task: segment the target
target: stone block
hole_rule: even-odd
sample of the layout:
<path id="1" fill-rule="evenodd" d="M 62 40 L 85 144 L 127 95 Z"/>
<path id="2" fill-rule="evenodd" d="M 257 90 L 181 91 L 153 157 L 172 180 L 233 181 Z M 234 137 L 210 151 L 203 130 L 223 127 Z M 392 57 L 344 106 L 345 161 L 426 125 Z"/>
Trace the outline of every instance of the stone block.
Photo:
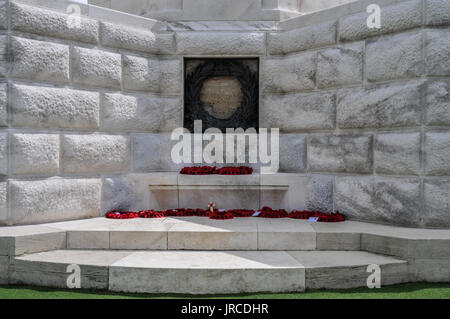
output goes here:
<path id="1" fill-rule="evenodd" d="M 288 31 L 275 33 L 270 33 L 268 36 L 268 50 L 270 54 L 278 55 L 301 51 L 313 48 L 336 44 L 336 22 L 333 21 L 305 27 Z"/>
<path id="2" fill-rule="evenodd" d="M 419 224 L 421 209 L 420 183 L 418 179 L 408 178 L 401 179 L 397 178 L 349 177 L 336 177 L 335 182 L 335 209 L 340 212 L 345 214 L 349 219 L 380 223 L 386 223 L 403 226 L 417 227 Z"/>
<path id="3" fill-rule="evenodd" d="M 103 204 L 102 202 L 103 214 L 115 210 L 128 211 L 132 211 L 136 206 L 136 204 L 140 199 L 136 191 L 136 184 L 134 180 L 126 177 L 127 176 L 106 176 L 103 181 Z"/>
<path id="4" fill-rule="evenodd" d="M 421 124 L 421 115 L 422 111 L 421 94 L 423 82 L 416 82 L 412 81 L 405 84 L 397 85 L 386 85 L 367 89 L 359 88 L 342 90 L 337 93 L 337 124 L 339 128 L 383 128 L 411 126 L 417 126 Z"/>
<path id="5" fill-rule="evenodd" d="M 110 249 L 140 250 L 167 250 L 168 240 L 168 235 L 167 231 L 111 231 L 110 234 Z"/>
<path id="6" fill-rule="evenodd" d="M 450 154 L 450 132 L 427 132 L 425 136 L 425 171 L 427 175 L 450 175 L 450 162 L 448 161 Z"/>
<path id="7" fill-rule="evenodd" d="M 372 150 L 373 138 L 369 135 L 310 135 L 308 139 L 308 166 L 310 171 L 315 172 L 336 172 L 359 173 L 368 173 L 372 172 Z"/>
<path id="8" fill-rule="evenodd" d="M 98 22 L 94 20 L 80 16 L 75 25 L 71 26 L 69 22 L 69 15 L 62 13 L 33 6 L 30 6 L 12 2 L 10 6 L 11 24 L 11 29 L 14 30 L 46 36 L 90 43 L 97 43 L 98 39 Z"/>
<path id="9" fill-rule="evenodd" d="M 8 218 L 8 183 L 6 182 L 0 182 L 0 225 L 2 225 L 7 224 Z"/>
<path id="10" fill-rule="evenodd" d="M 94 49 L 90 49 L 75 47 L 72 52 L 73 60 L 73 79 L 75 83 L 88 86 L 112 88 L 120 88 L 122 76 L 122 68 L 121 55 Z"/>
<path id="11" fill-rule="evenodd" d="M 7 12 L 8 6 L 8 2 L 6 1 L 0 1 L 0 29 L 7 29 L 8 17 Z"/>
<path id="12" fill-rule="evenodd" d="M 333 212 L 333 187 L 334 179 L 332 176 L 318 175 L 312 175 L 308 178 L 307 187 L 306 206 L 308 210 L 314 211 L 327 212 Z"/>
<path id="13" fill-rule="evenodd" d="M 8 133 L 6 132 L 0 132 L 0 176 L 3 175 L 8 175 Z"/>
<path id="14" fill-rule="evenodd" d="M 367 80 L 372 82 L 415 77 L 420 77 L 424 72 L 424 65 L 422 51 L 422 34 L 418 31 L 405 34 L 399 34 L 391 36 L 384 36 L 371 42 L 366 45 L 366 74 Z"/>
<path id="15" fill-rule="evenodd" d="M 285 58 L 280 58 L 266 59 L 262 61 L 262 70 L 261 72 L 263 92 L 285 93 L 302 91 L 312 89 L 315 87 L 316 68 L 316 53 L 307 53 Z"/>
<path id="16" fill-rule="evenodd" d="M 39 87 L 20 85 L 13 85 L 11 101 L 12 125 L 19 127 L 42 128 L 62 128 L 85 129 L 96 129 L 99 125 L 99 94 L 95 92 L 81 91 L 62 88 L 55 88 Z"/>
<path id="17" fill-rule="evenodd" d="M 9 265 L 10 261 L 8 256 L 0 256 L 0 284 L 3 285 L 4 285 L 8 284 L 9 270 Z"/>
<path id="18" fill-rule="evenodd" d="M 12 59 L 10 76 L 18 78 L 37 81 L 65 83 L 69 81 L 69 73 L 70 59 L 69 46 L 50 42 L 38 41 L 15 37 L 11 37 L 11 53 Z"/>
<path id="19" fill-rule="evenodd" d="M 139 172 L 170 171 L 178 171 L 185 166 L 183 163 L 179 164 L 174 163 L 171 156 L 172 148 L 178 141 L 171 141 L 169 133 L 153 134 L 138 133 L 133 135 L 132 139 L 133 147 L 133 168 L 135 172 Z"/>
<path id="20" fill-rule="evenodd" d="M 316 234 L 313 228 L 308 224 L 294 224 L 290 223 L 281 227 L 277 224 L 270 224 L 262 223 L 258 225 L 258 250 L 302 250 L 316 250 Z"/>
<path id="21" fill-rule="evenodd" d="M 348 44 L 326 49 L 318 53 L 317 64 L 317 83 L 320 88 L 339 86 L 362 83 L 363 77 L 363 58 L 364 42 L 355 42 L 357 43 Z"/>
<path id="22" fill-rule="evenodd" d="M 426 15 L 426 25 L 448 25 L 450 22 L 450 3 L 446 0 L 426 0 L 425 8 L 426 12 L 425 17 Z"/>
<path id="23" fill-rule="evenodd" d="M 306 169 L 306 135 L 298 134 L 282 134 L 279 140 L 280 146 L 279 150 L 280 158 L 279 169 L 283 172 L 304 172 Z"/>
<path id="24" fill-rule="evenodd" d="M 106 231 L 88 231 L 83 230 L 79 231 L 67 231 L 67 249 L 110 249 L 110 232 Z"/>
<path id="25" fill-rule="evenodd" d="M 7 84 L 0 84 L 0 127 L 2 126 L 6 126 L 8 125 L 7 116 L 7 102 L 8 104 L 7 95 Z"/>
<path id="26" fill-rule="evenodd" d="M 155 59 L 148 59 L 139 57 L 131 56 L 124 56 L 123 63 L 123 84 L 125 89 L 137 91 L 160 92 L 160 84 L 159 80 L 160 74 L 160 65 L 159 60 Z"/>
<path id="27" fill-rule="evenodd" d="M 0 78 L 8 77 L 8 73 L 10 61 L 9 55 L 10 57 L 8 46 L 8 36 L 6 35 L 0 35 Z"/>
<path id="28" fill-rule="evenodd" d="M 426 32 L 426 40 L 425 47 L 426 57 L 425 57 L 427 72 L 428 75 L 439 76 L 446 76 L 450 75 L 450 58 L 449 54 L 450 50 L 450 30 L 438 30 L 436 31 L 432 31 Z"/>
<path id="29" fill-rule="evenodd" d="M 391 133 L 377 134 L 375 141 L 374 156 L 375 169 L 378 174 L 397 175 L 419 175 L 421 171 L 421 135 L 418 131 L 417 133 Z"/>
<path id="30" fill-rule="evenodd" d="M 59 170 L 60 148 L 60 140 L 58 134 L 12 134 L 11 139 L 11 174 L 48 175 L 57 175 Z"/>
<path id="31" fill-rule="evenodd" d="M 273 95 L 263 95 L 260 110 L 261 127 L 272 128 L 278 128 L 283 132 L 291 132 L 315 129 L 334 129 L 335 125 L 335 95 L 332 93 L 307 93 L 303 94 Z"/>
<path id="32" fill-rule="evenodd" d="M 48 228 L 40 233 L 38 230 L 36 233 L 20 235 L 13 237 L 14 244 L 10 252 L 12 256 L 19 256 L 21 255 L 61 249 L 66 249 L 66 232 L 50 228 Z"/>
<path id="33" fill-rule="evenodd" d="M 126 171 L 129 169 L 130 159 L 130 144 L 128 136 L 116 135 L 101 135 L 93 134 L 91 135 L 64 135 L 62 140 L 63 164 L 64 173 L 68 174 L 89 173 L 110 173 Z"/>
<path id="34" fill-rule="evenodd" d="M 248 32 L 244 33 L 220 32 L 182 32 L 176 34 L 177 54 L 196 55 L 212 55 L 216 54 L 221 55 L 261 55 L 265 54 L 265 34 L 261 33 L 252 33 Z"/>
<path id="35" fill-rule="evenodd" d="M 164 60 L 163 58 L 160 62 L 160 72 L 159 77 L 160 89 L 159 91 L 163 94 L 182 94 L 182 65 L 181 60 L 177 59 L 170 59 Z"/>
<path id="36" fill-rule="evenodd" d="M 105 93 L 103 100 L 103 129 L 109 131 L 136 131 L 159 132 L 170 132 L 174 129 L 182 126 L 182 103 L 180 98 L 163 97 L 142 95 L 137 96 L 109 93 Z"/>
<path id="37" fill-rule="evenodd" d="M 159 34 L 146 30 L 123 25 L 105 22 L 101 22 L 101 37 L 103 46 L 118 48 L 155 54 L 174 54 L 174 37 L 172 33 L 164 34 Z"/>
<path id="38" fill-rule="evenodd" d="M 424 181 L 424 195 L 425 211 L 422 217 L 424 225 L 428 227 L 446 228 L 450 227 L 450 179 L 438 179 L 437 180 L 429 179 Z"/>
<path id="39" fill-rule="evenodd" d="M 339 34 L 340 40 L 349 41 L 360 40 L 368 38 L 368 37 L 410 29 L 421 26 L 422 22 L 422 1 L 418 0 L 401 2 L 393 5 L 381 6 L 381 28 L 379 29 L 374 28 L 370 29 L 367 25 L 367 19 L 370 13 L 362 12 L 341 18 L 339 22 Z"/>
<path id="40" fill-rule="evenodd" d="M 38 223 L 95 217 L 100 216 L 101 210 L 100 206 L 101 200 L 101 179 L 47 179 L 45 180 L 22 181 L 10 180 L 10 201 L 11 208 L 10 219 L 13 224 L 23 224 Z"/>
<path id="41" fill-rule="evenodd" d="M 450 80 L 437 80 L 428 84 L 427 87 L 425 99 L 426 105 L 426 124 L 439 126 L 450 125 Z"/>

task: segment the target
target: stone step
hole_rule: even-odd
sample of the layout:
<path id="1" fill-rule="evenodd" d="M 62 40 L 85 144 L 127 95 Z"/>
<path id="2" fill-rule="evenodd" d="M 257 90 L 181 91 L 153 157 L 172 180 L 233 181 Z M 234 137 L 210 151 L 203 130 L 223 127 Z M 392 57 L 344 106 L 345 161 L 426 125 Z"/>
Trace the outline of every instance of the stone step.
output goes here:
<path id="1" fill-rule="evenodd" d="M 407 261 L 359 251 L 173 251 L 62 250 L 31 254 L 13 258 L 9 270 L 9 283 L 67 288 L 67 266 L 71 264 L 79 265 L 81 270 L 81 288 L 107 289 L 112 291 L 146 293 L 180 293 L 193 294 L 263 292 L 300 292 L 306 289 L 364 287 L 368 276 L 367 266 L 371 264 L 379 265 L 381 269 L 381 285 L 387 285 L 408 281 Z"/>

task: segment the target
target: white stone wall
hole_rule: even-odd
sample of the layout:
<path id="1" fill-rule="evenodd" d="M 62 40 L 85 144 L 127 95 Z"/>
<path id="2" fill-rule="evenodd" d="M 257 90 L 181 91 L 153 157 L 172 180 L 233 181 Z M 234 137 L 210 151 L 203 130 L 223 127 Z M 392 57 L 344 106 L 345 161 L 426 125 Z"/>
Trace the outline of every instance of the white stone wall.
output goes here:
<path id="1" fill-rule="evenodd" d="M 450 151 L 450 57 L 450 3 L 446 0 L 384 0 L 382 28 L 375 32 L 364 26 L 367 14 L 350 3 L 345 14 L 326 16 L 320 12 L 279 23 L 278 31 L 270 24 L 253 25 L 249 23 L 164 24 L 157 31 L 130 26 L 130 17 L 116 19 L 117 23 L 83 15 L 79 28 L 67 28 L 67 16 L 60 10 L 39 8 L 12 1 L 0 1 L 0 169 L 0 223 L 5 224 L 32 223 L 97 216 L 110 209 L 147 209 L 140 199 L 145 188 L 144 175 L 153 172 L 176 171 L 181 167 L 171 162 L 169 133 L 174 128 L 183 126 L 183 56 L 260 57 L 260 127 L 280 127 L 280 171 L 301 174 L 308 178 L 306 204 L 309 209 L 338 210 L 353 219 L 420 227 L 450 227 L 450 168 L 448 162 Z"/>

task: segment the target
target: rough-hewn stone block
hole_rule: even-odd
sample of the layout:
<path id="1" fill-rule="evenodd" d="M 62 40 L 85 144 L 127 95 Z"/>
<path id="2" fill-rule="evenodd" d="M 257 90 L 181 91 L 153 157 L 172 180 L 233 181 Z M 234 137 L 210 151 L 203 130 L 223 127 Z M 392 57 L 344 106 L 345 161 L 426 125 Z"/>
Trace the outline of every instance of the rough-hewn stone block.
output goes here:
<path id="1" fill-rule="evenodd" d="M 179 164 L 174 163 L 171 156 L 172 147 L 179 141 L 170 141 L 170 134 L 166 133 L 156 134 L 148 134 L 140 133 L 138 134 L 133 134 L 133 167 L 134 171 L 139 172 L 166 171 L 177 171 L 183 167 L 183 163 Z"/>
<path id="2" fill-rule="evenodd" d="M 143 95 L 135 96 L 109 93 L 104 95 L 103 104 L 103 129 L 109 131 L 121 131 L 119 130 L 132 131 L 163 132 L 170 132 L 174 129 L 182 126 L 182 103 L 180 98 L 169 98 Z"/>
<path id="3" fill-rule="evenodd" d="M 8 19 L 7 14 L 7 8 L 8 2 L 6 1 L 0 1 L 0 29 L 7 29 L 7 23 Z"/>
<path id="4" fill-rule="evenodd" d="M 441 25 L 450 24 L 450 2 L 447 0 L 426 0 L 426 25 Z"/>
<path id="5" fill-rule="evenodd" d="M 450 180 L 446 179 L 430 180 L 432 179 L 424 181 L 424 193 L 425 211 L 422 217 L 424 222 L 424 225 L 428 227 L 437 227 L 442 228 L 450 226 Z"/>
<path id="6" fill-rule="evenodd" d="M 265 54 L 265 35 L 262 33 L 232 33 L 210 32 L 184 32 L 176 34 L 177 52 L 179 54 L 209 54 L 232 55 L 255 54 L 260 55 Z"/>
<path id="7" fill-rule="evenodd" d="M 282 54 L 301 51 L 307 49 L 329 45 L 336 43 L 336 22 L 333 21 L 297 29 L 284 32 L 272 33 L 268 34 L 268 49 L 270 54 Z"/>
<path id="8" fill-rule="evenodd" d="M 308 139 L 308 166 L 311 171 L 322 172 L 340 172 L 363 173 L 368 173 L 372 171 L 372 136 L 358 135 L 311 135 Z"/>
<path id="9" fill-rule="evenodd" d="M 59 167 L 59 147 L 60 143 L 58 134 L 12 134 L 11 139 L 11 168 L 12 174 L 29 174 L 38 175 L 42 174 L 49 175 L 57 175 Z"/>
<path id="10" fill-rule="evenodd" d="M 157 34 L 147 30 L 134 28 L 127 26 L 105 22 L 101 22 L 101 34 L 102 44 L 105 46 L 138 51 L 156 54 L 169 54 L 174 53 L 174 37 L 172 33 L 168 34 Z"/>
<path id="11" fill-rule="evenodd" d="M 375 141 L 375 149 L 374 153 L 376 170 L 377 174 L 404 175 L 420 175 L 420 164 L 421 140 L 420 133 L 386 133 L 384 134 L 377 134 Z"/>
<path id="12" fill-rule="evenodd" d="M 13 126 L 22 127 L 45 128 L 68 128 L 91 129 L 98 128 L 99 122 L 99 94 L 94 92 L 82 91 L 59 88 L 36 87 L 32 86 L 17 85 L 13 85 L 11 102 L 12 122 Z"/>
<path id="13" fill-rule="evenodd" d="M 121 55 L 98 50 L 75 47 L 73 50 L 73 81 L 79 84 L 100 87 L 115 88 L 120 88 L 121 78 Z"/>
<path id="14" fill-rule="evenodd" d="M 261 69 L 263 91 L 281 93 L 296 92 L 315 88 L 316 64 L 316 53 L 308 53 L 285 58 L 267 59 L 262 61 L 262 71 Z"/>
<path id="15" fill-rule="evenodd" d="M 139 57 L 131 56 L 124 56 L 123 63 L 123 84 L 125 89 L 130 90 L 141 91 L 158 92 L 160 88 L 159 78 L 160 72 L 160 62 L 156 59 L 148 59 Z"/>
<path id="16" fill-rule="evenodd" d="M 373 28 L 369 29 L 367 25 L 367 19 L 370 13 L 363 12 L 345 17 L 340 19 L 339 26 L 339 36 L 341 40 L 360 40 L 372 36 L 409 29 L 420 26 L 422 22 L 422 5 L 420 0 L 402 2 L 394 5 L 383 7 L 381 9 L 382 22 L 380 29 Z"/>
<path id="17" fill-rule="evenodd" d="M 49 179 L 45 180 L 23 181 L 10 181 L 10 191 L 11 207 L 10 222 L 15 224 L 36 223 L 40 223 L 63 220 L 87 218 L 100 216 L 101 192 L 101 186 L 102 184 L 100 179 Z"/>
<path id="18" fill-rule="evenodd" d="M 333 185 L 334 179 L 332 176 L 318 175 L 311 175 L 308 180 L 307 187 L 308 191 L 306 199 L 306 205 L 307 209 L 314 211 L 329 212 L 333 212 Z"/>
<path id="19" fill-rule="evenodd" d="M 63 167 L 64 173 L 104 173 L 108 172 L 112 173 L 125 171 L 129 168 L 130 148 L 129 138 L 125 136 L 115 135 L 65 135 L 62 140 L 63 160 Z"/>
<path id="20" fill-rule="evenodd" d="M 426 44 L 425 48 L 426 54 L 426 61 L 427 75 L 442 76 L 450 75 L 450 30 L 440 30 L 438 31 L 430 31 L 426 33 Z"/>
<path id="21" fill-rule="evenodd" d="M 11 37 L 11 53 L 12 57 L 11 72 L 11 77 L 21 78 L 29 80 L 57 82 L 69 82 L 69 65 L 70 61 L 69 46 L 47 42 L 31 40 L 17 37 Z"/>
<path id="22" fill-rule="evenodd" d="M 8 71 L 9 67 L 8 66 L 10 62 L 9 61 L 8 40 L 8 36 L 6 35 L 0 35 L 0 78 L 6 77 L 8 75 Z"/>
<path id="23" fill-rule="evenodd" d="M 3 175 L 7 175 L 8 173 L 8 133 L 4 132 L 1 132 L 0 135 L 0 176 Z"/>
<path id="24" fill-rule="evenodd" d="M 428 84 L 426 94 L 426 125 L 450 125 L 450 80 L 438 80 Z"/>
<path id="25" fill-rule="evenodd" d="M 415 126 L 420 125 L 422 108 L 421 101 L 421 86 L 424 82 L 410 82 L 402 85 L 388 85 L 367 89 L 360 88 L 344 90 L 338 92 L 337 99 L 337 125 L 341 128 L 361 128 L 370 127 L 374 128 L 389 127 Z"/>
<path id="26" fill-rule="evenodd" d="M 351 219 L 373 222 L 384 223 L 406 226 L 418 226 L 420 217 L 420 183 L 418 179 L 404 179 L 361 177 L 336 177 L 335 182 L 335 209 L 345 214 Z"/>
<path id="27" fill-rule="evenodd" d="M 367 80 L 372 81 L 379 81 L 406 78 L 422 76 L 424 70 L 424 65 L 422 53 L 422 35 L 419 31 L 405 34 L 399 34 L 392 36 L 384 36 L 373 42 L 367 44 L 366 51 L 366 72 Z"/>
<path id="28" fill-rule="evenodd" d="M 314 129 L 333 129 L 335 126 L 335 96 L 331 93 L 309 93 L 305 94 L 271 95 L 263 95 L 260 118 L 262 122 L 262 127 L 273 128 L 280 128 L 281 131 L 296 131 Z"/>
<path id="29" fill-rule="evenodd" d="M 8 213 L 8 208 L 7 191 L 8 183 L 6 182 L 0 182 L 0 225 L 6 224 L 7 223 Z"/>
<path id="30" fill-rule="evenodd" d="M 283 172 L 304 172 L 306 169 L 306 136 L 301 134 L 282 134 L 279 139 L 280 147 L 279 151 L 280 157 L 279 170 Z"/>
<path id="31" fill-rule="evenodd" d="M 364 46 L 363 42 L 359 42 L 355 43 L 349 44 L 323 50 L 318 53 L 317 64 L 317 80 L 318 86 L 322 88 L 326 87 L 362 83 L 363 57 L 363 50 Z"/>
<path id="32" fill-rule="evenodd" d="M 32 6 L 25 5 L 12 2 L 10 7 L 11 21 L 11 28 L 14 30 L 41 35 L 91 43 L 97 43 L 98 39 L 98 22 L 84 17 L 78 17 L 79 20 L 69 20 L 71 19 L 69 15 Z"/>
<path id="33" fill-rule="evenodd" d="M 0 126 L 7 126 L 7 102 L 8 104 L 7 97 L 7 84 L 0 84 Z"/>
<path id="34" fill-rule="evenodd" d="M 431 175 L 450 175 L 450 132 L 447 132 L 430 132 L 426 133 L 425 140 L 425 162 L 426 174 Z"/>

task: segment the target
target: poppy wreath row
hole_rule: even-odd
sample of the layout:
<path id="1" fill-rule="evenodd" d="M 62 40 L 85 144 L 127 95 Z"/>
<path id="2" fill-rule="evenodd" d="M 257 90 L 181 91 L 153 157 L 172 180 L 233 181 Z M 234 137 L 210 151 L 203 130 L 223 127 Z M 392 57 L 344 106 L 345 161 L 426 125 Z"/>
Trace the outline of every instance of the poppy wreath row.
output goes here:
<path id="1" fill-rule="evenodd" d="M 242 166 L 234 167 L 230 166 L 219 168 L 214 167 L 210 166 L 202 166 L 200 167 L 185 167 L 181 169 L 180 174 L 189 175 L 251 175 L 253 172 L 253 168 L 246 166 Z"/>
<path id="2" fill-rule="evenodd" d="M 208 210 L 200 209 L 186 209 L 182 208 L 163 211 L 148 210 L 137 212 L 127 212 L 113 211 L 106 214 L 105 217 L 111 219 L 122 219 L 145 218 L 181 217 L 190 217 L 194 216 L 201 217 L 208 217 L 211 219 L 223 220 L 228 219 L 232 219 L 235 217 L 254 217 L 256 210 L 251 210 L 239 209 L 223 211 L 215 210 L 212 214 Z M 317 217 L 319 222 L 340 222 L 345 221 L 345 215 L 338 213 L 324 213 L 313 211 L 294 211 L 288 214 L 284 209 L 276 210 L 266 206 L 261 209 L 256 217 L 265 218 L 283 218 L 304 219 L 308 219 L 312 217 Z"/>

